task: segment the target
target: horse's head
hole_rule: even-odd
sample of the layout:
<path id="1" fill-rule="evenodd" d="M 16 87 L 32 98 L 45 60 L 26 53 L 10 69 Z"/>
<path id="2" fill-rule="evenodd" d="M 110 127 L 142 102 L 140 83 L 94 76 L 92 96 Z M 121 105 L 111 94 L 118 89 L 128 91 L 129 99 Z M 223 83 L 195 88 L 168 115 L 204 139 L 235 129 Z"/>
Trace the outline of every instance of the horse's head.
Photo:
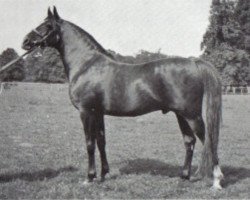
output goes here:
<path id="1" fill-rule="evenodd" d="M 34 48 L 35 47 L 43 46 L 47 46 L 56 47 L 60 39 L 59 29 L 60 29 L 61 18 L 60 18 L 56 9 L 54 6 L 53 13 L 51 11 L 49 7 L 48 11 L 48 15 L 44 22 L 34 29 L 29 33 L 25 36 L 22 46 L 23 50 L 30 50 Z"/>

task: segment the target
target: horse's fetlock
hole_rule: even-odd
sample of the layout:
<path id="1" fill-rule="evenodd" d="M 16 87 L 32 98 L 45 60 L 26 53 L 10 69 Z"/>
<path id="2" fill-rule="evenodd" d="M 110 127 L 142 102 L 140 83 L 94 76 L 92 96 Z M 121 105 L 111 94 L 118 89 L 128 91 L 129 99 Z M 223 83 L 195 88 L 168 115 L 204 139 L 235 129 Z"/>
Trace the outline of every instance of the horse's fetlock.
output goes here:
<path id="1" fill-rule="evenodd" d="M 88 175 L 88 179 L 91 183 L 93 180 L 93 179 L 97 177 L 96 174 L 96 172 L 89 172 Z"/>
<path id="2" fill-rule="evenodd" d="M 187 180 L 190 180 L 190 176 L 189 175 L 181 174 L 180 178 L 181 176 L 181 179 Z"/>
<path id="3" fill-rule="evenodd" d="M 103 167 L 102 168 L 101 175 L 104 176 L 108 173 L 109 173 L 110 169 L 109 171 L 109 166 L 108 165 Z"/>

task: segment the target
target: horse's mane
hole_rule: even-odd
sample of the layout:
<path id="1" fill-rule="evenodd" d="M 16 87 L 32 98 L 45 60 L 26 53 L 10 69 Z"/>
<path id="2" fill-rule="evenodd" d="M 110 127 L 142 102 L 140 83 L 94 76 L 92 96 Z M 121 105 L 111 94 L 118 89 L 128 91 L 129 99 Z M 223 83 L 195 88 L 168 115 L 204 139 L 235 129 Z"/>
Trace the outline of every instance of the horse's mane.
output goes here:
<path id="1" fill-rule="evenodd" d="M 110 58 L 115 60 L 115 57 L 101 46 L 95 39 L 94 37 L 84 30 L 78 26 L 68 21 L 64 21 L 66 22 L 72 26 L 76 28 L 76 30 L 84 36 L 84 39 L 89 45 L 90 46 L 94 49 Z"/>

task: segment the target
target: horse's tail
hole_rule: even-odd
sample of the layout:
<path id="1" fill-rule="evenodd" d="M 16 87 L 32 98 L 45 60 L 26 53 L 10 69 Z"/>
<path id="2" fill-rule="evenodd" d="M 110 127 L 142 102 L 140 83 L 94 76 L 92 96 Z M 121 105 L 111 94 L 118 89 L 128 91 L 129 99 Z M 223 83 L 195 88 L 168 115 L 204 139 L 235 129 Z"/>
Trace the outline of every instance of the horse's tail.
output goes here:
<path id="1" fill-rule="evenodd" d="M 214 169 L 218 164 L 218 157 L 217 150 L 219 139 L 219 133 L 220 125 L 222 118 L 222 100 L 221 81 L 217 71 L 213 66 L 201 60 L 197 60 L 196 63 L 201 73 L 204 87 L 204 91 L 206 95 L 206 128 L 204 146 L 202 154 L 202 157 L 199 169 L 198 168 L 198 173 L 203 176 L 212 176 L 212 174 L 216 177 L 215 173 L 216 169 Z"/>
<path id="2" fill-rule="evenodd" d="M 3 89 L 3 84 L 4 83 L 0 82 L 0 95 L 2 93 Z"/>

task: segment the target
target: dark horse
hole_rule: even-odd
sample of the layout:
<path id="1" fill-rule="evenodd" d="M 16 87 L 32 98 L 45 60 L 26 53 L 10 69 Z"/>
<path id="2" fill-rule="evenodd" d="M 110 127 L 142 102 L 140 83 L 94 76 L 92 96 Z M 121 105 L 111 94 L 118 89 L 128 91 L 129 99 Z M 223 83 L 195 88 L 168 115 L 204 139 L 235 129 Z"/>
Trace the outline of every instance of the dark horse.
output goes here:
<path id="1" fill-rule="evenodd" d="M 128 64 L 117 62 L 112 55 L 105 50 L 92 36 L 82 29 L 70 22 L 64 20 L 60 18 L 55 7 L 53 13 L 48 8 L 48 15 L 44 22 L 26 36 L 23 43 L 23 49 L 30 50 L 38 46 L 48 46 L 56 48 L 59 52 L 61 56 L 69 82 L 69 95 L 73 105 L 79 110 L 85 133 L 89 164 L 88 169 L 88 182 L 92 181 L 96 177 L 95 160 L 95 148 L 96 142 L 100 152 L 101 164 L 101 177 L 103 181 L 106 175 L 109 171 L 109 167 L 106 156 L 105 147 L 105 136 L 104 115 L 121 116 L 136 116 L 145 114 L 154 111 L 161 110 L 163 114 L 171 111 L 175 113 L 183 136 L 186 150 L 186 155 L 181 177 L 185 179 L 190 179 L 191 165 L 196 136 L 200 139 L 204 146 L 200 167 L 197 171 L 202 177 L 207 176 L 214 176 L 213 187 L 220 188 L 220 181 L 223 176 L 218 163 L 217 149 L 221 114 L 221 83 L 215 69 L 207 63 L 199 59 L 175 58 L 171 58 L 163 59 L 141 64 Z M 205 94 L 207 107 L 206 116 L 207 127 L 206 132 L 202 116 L 202 101 Z"/>

